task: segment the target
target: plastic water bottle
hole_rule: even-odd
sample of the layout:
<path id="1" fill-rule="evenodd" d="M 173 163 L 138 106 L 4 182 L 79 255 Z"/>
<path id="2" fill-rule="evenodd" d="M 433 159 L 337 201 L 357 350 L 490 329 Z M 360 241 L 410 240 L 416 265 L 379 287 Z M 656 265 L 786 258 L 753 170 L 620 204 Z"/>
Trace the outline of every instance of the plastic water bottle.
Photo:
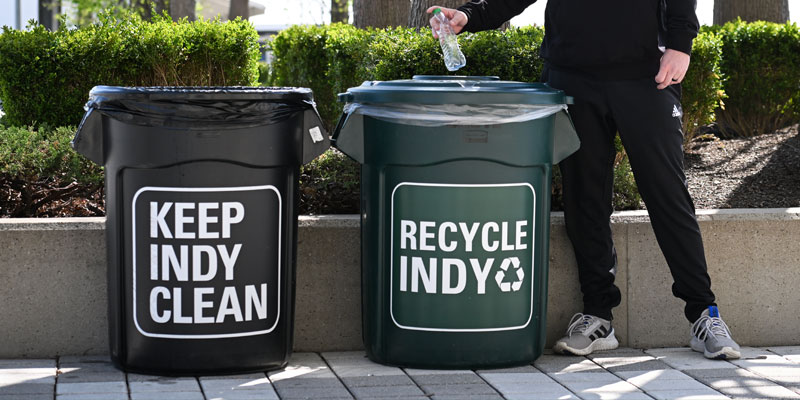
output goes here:
<path id="1" fill-rule="evenodd" d="M 446 67 L 449 71 L 455 71 L 465 66 L 466 62 L 465 57 L 461 51 L 455 34 L 450 25 L 450 21 L 441 10 L 437 8 L 433 12 L 433 17 L 431 20 L 431 26 L 437 33 L 442 51 L 444 60 Z M 433 19 L 436 19 L 438 23 L 438 31 L 433 23 Z"/>

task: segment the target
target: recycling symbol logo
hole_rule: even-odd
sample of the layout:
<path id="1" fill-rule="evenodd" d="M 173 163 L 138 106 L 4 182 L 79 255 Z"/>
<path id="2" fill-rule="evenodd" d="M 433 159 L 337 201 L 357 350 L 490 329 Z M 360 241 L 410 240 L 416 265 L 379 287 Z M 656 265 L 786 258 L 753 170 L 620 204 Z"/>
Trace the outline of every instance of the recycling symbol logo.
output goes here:
<path id="1" fill-rule="evenodd" d="M 500 270 L 496 272 L 495 279 L 502 292 L 520 291 L 525 275 L 524 271 L 520 266 L 520 260 L 516 257 L 510 257 L 503 260 L 500 266 Z M 510 270 L 516 270 L 516 274 L 517 280 L 514 282 L 503 282 L 507 272 L 512 272 L 508 269 L 510 265 L 514 267 Z"/>

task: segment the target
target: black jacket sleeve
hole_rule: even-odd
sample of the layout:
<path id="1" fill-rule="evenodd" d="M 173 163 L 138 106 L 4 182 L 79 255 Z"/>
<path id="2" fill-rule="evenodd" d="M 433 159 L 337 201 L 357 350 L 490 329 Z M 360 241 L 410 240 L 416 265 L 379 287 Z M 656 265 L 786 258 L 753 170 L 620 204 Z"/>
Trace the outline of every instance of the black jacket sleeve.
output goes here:
<path id="1" fill-rule="evenodd" d="M 533 4 L 536 0 L 472 0 L 467 3 L 459 7 L 458 10 L 464 12 L 468 18 L 468 22 L 464 27 L 463 31 L 474 32 L 485 30 L 495 29 L 499 27 L 508 20 L 524 11 L 529 5 Z"/>
<path id="2" fill-rule="evenodd" d="M 692 43 L 693 39 L 697 36 L 699 28 L 699 22 L 696 13 L 696 0 L 665 0 L 666 8 L 665 12 L 666 20 L 666 31 L 665 44 L 667 48 L 680 51 L 691 55 Z"/>

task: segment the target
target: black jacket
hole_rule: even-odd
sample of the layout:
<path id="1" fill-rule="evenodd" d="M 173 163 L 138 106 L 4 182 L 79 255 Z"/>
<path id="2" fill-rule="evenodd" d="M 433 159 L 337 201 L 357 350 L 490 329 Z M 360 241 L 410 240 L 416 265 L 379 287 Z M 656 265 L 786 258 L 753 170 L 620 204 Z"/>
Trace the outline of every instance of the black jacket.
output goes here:
<path id="1" fill-rule="evenodd" d="M 545 20 L 545 37 L 542 45 L 541 54 L 551 68 L 580 72 L 602 79 L 632 79 L 656 76 L 662 52 L 658 45 L 691 54 L 692 42 L 700 27 L 695 12 L 696 0 L 547 0 Z M 463 30 L 471 32 L 497 28 L 512 17 L 520 13 L 537 0 L 473 0 L 457 9 L 468 15 L 468 22 Z"/>

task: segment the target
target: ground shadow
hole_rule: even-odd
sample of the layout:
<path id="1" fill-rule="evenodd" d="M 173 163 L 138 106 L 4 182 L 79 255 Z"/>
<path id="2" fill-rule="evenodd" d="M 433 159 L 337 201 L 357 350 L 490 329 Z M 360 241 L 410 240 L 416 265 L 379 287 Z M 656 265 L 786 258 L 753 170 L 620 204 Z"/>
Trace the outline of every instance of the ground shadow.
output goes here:
<path id="1" fill-rule="evenodd" d="M 728 197 L 727 203 L 732 204 L 742 203 L 746 199 L 760 199 L 752 206 L 757 207 L 786 208 L 791 207 L 800 207 L 800 135 L 796 135 L 781 144 L 772 154 L 766 166 L 757 173 L 744 179 L 733 191 Z"/>

